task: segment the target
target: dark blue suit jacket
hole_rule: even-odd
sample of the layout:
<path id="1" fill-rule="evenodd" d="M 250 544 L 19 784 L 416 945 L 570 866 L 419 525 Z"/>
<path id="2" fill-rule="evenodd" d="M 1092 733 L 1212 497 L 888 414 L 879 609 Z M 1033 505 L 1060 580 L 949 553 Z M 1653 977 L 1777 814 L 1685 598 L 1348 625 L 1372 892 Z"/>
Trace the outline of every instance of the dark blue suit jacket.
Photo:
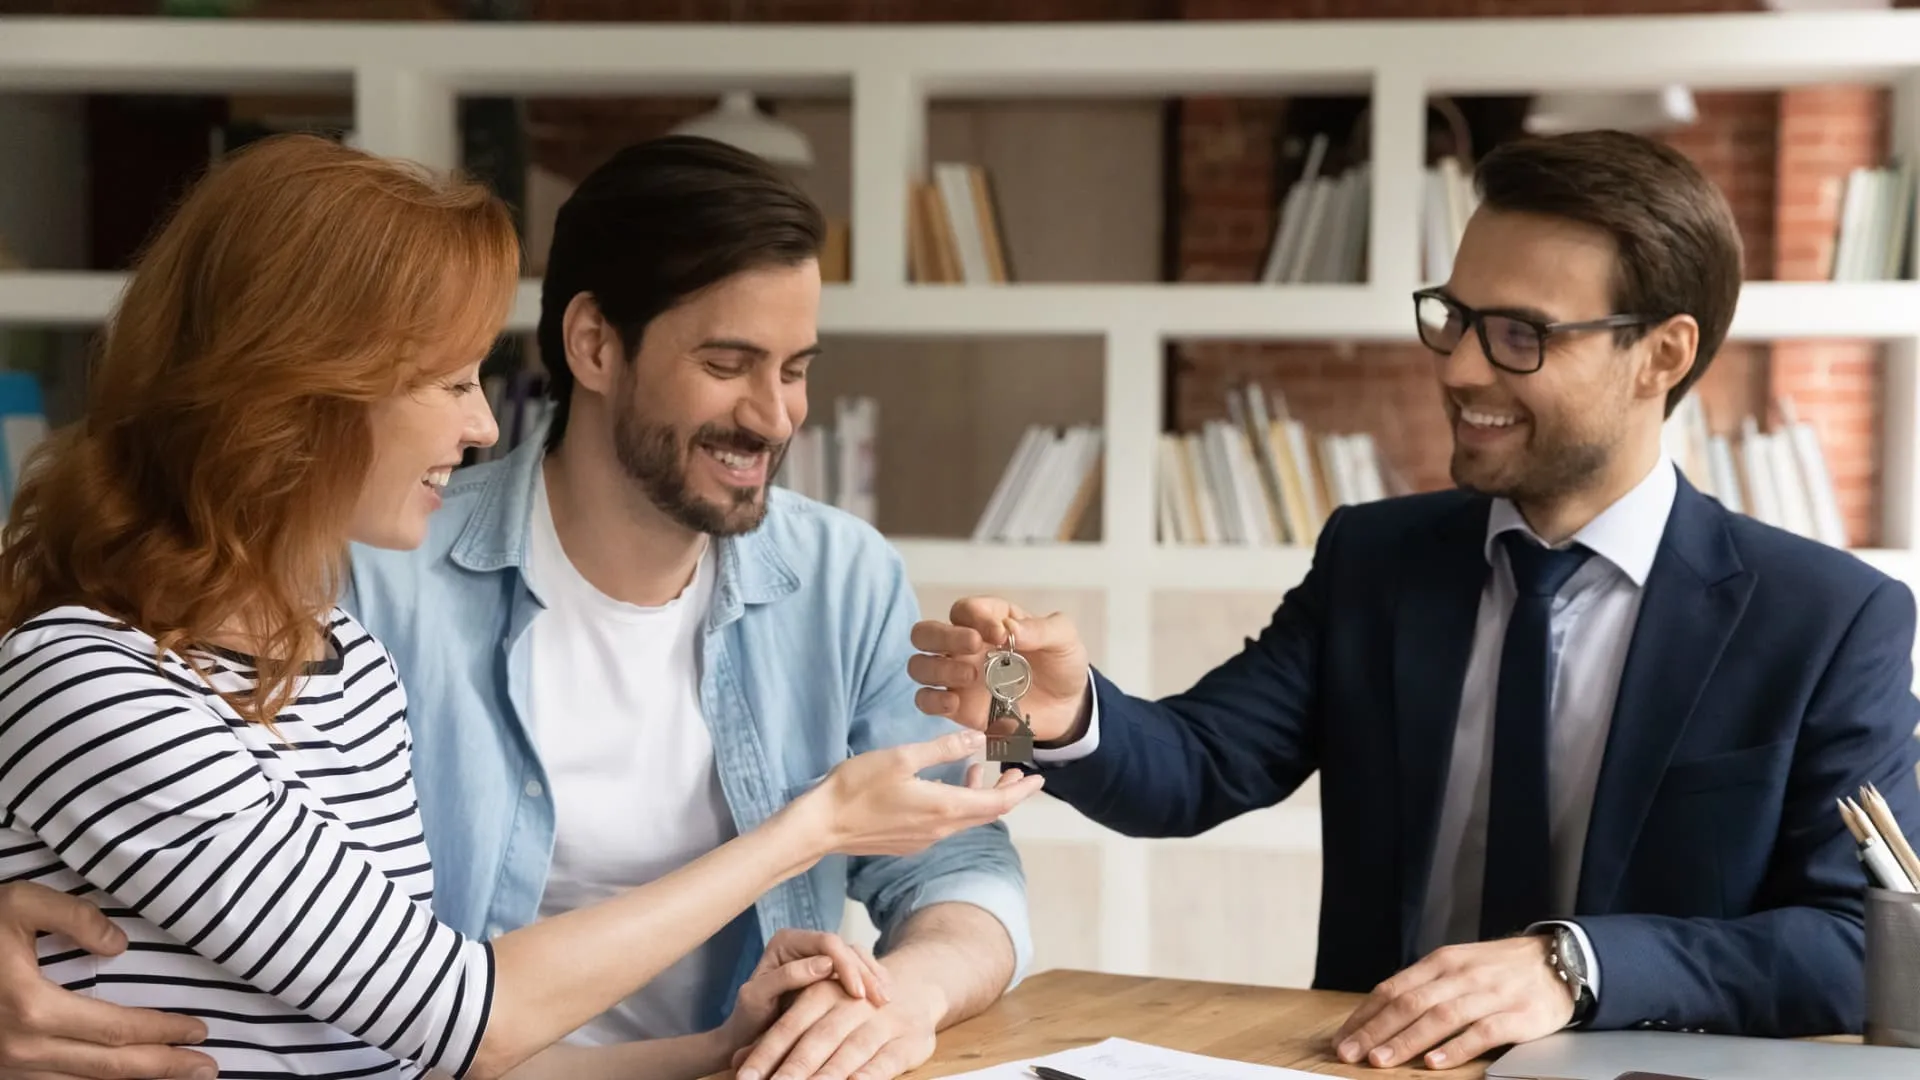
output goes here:
<path id="1" fill-rule="evenodd" d="M 1863 1027 L 1863 870 L 1835 803 L 1867 781 L 1879 786 L 1908 832 L 1920 842 L 1913 683 L 1915 604 L 1908 588 L 1849 555 L 1732 513 L 1682 480 L 1642 599 L 1598 780 L 1574 914 L 1590 936 L 1601 970 L 1600 998 L 1589 1027 L 1666 1026 L 1767 1035 L 1857 1032 Z M 1342 508 L 1325 525 L 1310 569 L 1257 638 L 1185 692 L 1154 703 L 1126 695 L 1096 671 L 1101 742 L 1089 758 L 1046 770 L 1048 792 L 1129 836 L 1188 836 L 1284 798 L 1320 770 L 1324 864 L 1315 986 L 1363 992 L 1410 963 L 1432 859 L 1447 763 L 1482 588 L 1488 499 L 1451 490 Z"/>

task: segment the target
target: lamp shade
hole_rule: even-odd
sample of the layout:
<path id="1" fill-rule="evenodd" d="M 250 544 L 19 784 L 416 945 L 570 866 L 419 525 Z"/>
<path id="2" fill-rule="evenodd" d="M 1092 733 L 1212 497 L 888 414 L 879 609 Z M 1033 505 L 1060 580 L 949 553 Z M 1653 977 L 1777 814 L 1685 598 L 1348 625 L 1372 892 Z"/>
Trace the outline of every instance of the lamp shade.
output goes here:
<path id="1" fill-rule="evenodd" d="M 811 168 L 814 160 L 811 144 L 801 132 L 762 113 L 758 108 L 753 93 L 746 91 L 733 91 L 725 94 L 716 108 L 682 123 L 673 129 L 674 133 L 702 136 L 737 147 L 778 165 L 801 169 Z"/>
<path id="2" fill-rule="evenodd" d="M 1527 132 L 1541 135 L 1606 128 L 1649 134 L 1667 131 L 1693 124 L 1698 117 L 1695 99 L 1687 86 L 1671 85 L 1654 91 L 1631 92 L 1543 93 L 1535 99 L 1524 122 Z"/>

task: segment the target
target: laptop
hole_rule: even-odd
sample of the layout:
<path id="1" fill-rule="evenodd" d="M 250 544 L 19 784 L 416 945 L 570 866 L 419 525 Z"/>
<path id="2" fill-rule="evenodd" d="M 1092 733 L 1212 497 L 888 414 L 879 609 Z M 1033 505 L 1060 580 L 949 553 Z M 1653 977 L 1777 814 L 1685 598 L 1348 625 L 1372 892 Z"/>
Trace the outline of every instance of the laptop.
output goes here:
<path id="1" fill-rule="evenodd" d="M 1920 1075 L 1920 1049 L 1642 1030 L 1563 1032 L 1510 1049 L 1487 1069 L 1487 1080 L 1615 1080 L 1639 1072 L 1648 1080 L 1804 1080 L 1811 1078 L 1857 1080 L 1913 1080 Z"/>

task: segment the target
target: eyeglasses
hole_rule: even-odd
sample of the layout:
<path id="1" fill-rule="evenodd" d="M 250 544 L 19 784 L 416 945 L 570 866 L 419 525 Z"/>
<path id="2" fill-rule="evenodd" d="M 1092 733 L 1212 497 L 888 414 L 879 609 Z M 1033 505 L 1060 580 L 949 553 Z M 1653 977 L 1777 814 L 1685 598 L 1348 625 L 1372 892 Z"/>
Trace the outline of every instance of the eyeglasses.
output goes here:
<path id="1" fill-rule="evenodd" d="M 1475 311 L 1435 288 L 1419 290 L 1413 294 L 1418 332 L 1423 343 L 1440 354 L 1450 355 L 1458 346 L 1469 326 L 1477 333 L 1483 353 L 1494 366 L 1518 374 L 1530 374 L 1543 366 L 1548 338 L 1574 332 L 1642 326 L 1657 321 L 1653 317 L 1623 314 L 1576 322 L 1545 322 L 1516 314 Z"/>

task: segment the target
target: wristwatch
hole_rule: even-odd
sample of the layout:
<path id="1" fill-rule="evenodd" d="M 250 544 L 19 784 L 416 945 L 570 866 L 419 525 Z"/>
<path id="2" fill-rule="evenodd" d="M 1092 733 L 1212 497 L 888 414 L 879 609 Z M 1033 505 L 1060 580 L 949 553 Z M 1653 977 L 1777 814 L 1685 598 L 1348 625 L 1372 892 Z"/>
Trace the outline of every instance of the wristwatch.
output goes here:
<path id="1" fill-rule="evenodd" d="M 1558 978 L 1567 984 L 1574 1001 L 1572 1025 L 1582 1024 L 1591 1014 L 1595 1005 L 1595 998 L 1588 980 L 1584 954 L 1573 931 L 1565 925 L 1551 927 L 1549 943 L 1549 962 Z"/>

